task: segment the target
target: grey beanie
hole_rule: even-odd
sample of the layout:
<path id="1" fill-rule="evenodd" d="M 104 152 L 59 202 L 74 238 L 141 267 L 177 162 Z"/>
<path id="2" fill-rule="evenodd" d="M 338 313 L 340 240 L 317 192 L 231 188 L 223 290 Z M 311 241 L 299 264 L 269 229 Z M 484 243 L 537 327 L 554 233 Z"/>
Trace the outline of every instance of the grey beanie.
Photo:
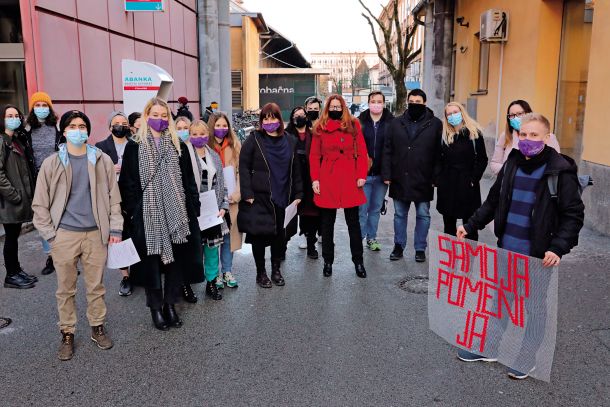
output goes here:
<path id="1" fill-rule="evenodd" d="M 120 116 L 124 117 L 127 122 L 128 120 L 128 118 L 126 114 L 121 111 L 114 111 L 109 115 L 108 120 L 108 128 L 112 127 L 111 126 L 112 121 L 116 116 Z"/>

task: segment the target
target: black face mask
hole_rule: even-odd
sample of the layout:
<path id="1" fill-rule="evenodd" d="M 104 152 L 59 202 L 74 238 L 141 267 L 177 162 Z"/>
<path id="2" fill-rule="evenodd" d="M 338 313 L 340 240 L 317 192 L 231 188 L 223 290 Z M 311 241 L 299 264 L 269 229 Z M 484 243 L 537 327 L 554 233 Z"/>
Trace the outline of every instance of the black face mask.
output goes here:
<path id="1" fill-rule="evenodd" d="M 308 122 L 308 120 L 307 118 L 302 116 L 299 116 L 294 119 L 295 126 L 298 128 L 301 128 L 307 126 Z"/>
<path id="2" fill-rule="evenodd" d="M 420 119 L 425 113 L 426 111 L 426 106 L 423 104 L 412 103 L 408 103 L 408 108 L 407 113 L 410 117 L 411 119 L 416 120 Z"/>
<path id="3" fill-rule="evenodd" d="M 314 121 L 318 119 L 319 117 L 319 111 L 307 111 L 306 114 L 307 114 L 307 118 L 311 121 Z"/>
<path id="4" fill-rule="evenodd" d="M 119 125 L 113 125 L 111 130 L 113 135 L 116 137 L 121 138 L 125 137 L 131 133 L 131 129 L 127 126 Z"/>
<path id="5" fill-rule="evenodd" d="M 339 120 L 341 119 L 343 115 L 343 111 L 329 111 L 328 114 L 329 118 L 335 120 Z"/>

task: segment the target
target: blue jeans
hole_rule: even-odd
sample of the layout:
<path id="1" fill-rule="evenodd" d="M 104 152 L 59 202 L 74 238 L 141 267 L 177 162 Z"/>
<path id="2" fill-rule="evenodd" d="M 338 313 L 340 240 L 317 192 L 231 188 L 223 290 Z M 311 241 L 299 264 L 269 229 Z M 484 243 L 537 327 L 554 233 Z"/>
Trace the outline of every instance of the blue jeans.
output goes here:
<path id="1" fill-rule="evenodd" d="M 364 191 L 367 202 L 359 207 L 359 219 L 362 237 L 368 239 L 376 239 L 381 210 L 388 187 L 383 181 L 381 176 L 367 176 L 366 182 L 364 186 Z"/>
<path id="2" fill-rule="evenodd" d="M 51 249 L 49 244 L 48 241 L 40 237 L 40 242 L 41 240 L 43 250 L 46 255 L 49 256 L 51 252 Z"/>
<path id="3" fill-rule="evenodd" d="M 416 251 L 425 251 L 427 244 L 427 237 L 430 225 L 430 213 L 429 215 L 430 202 L 414 202 L 416 210 L 416 221 L 414 241 L 414 247 Z M 394 219 L 394 243 L 400 245 L 404 250 L 407 242 L 407 225 L 408 213 L 411 202 L 394 199 L 394 206 L 395 210 Z"/>
<path id="4" fill-rule="evenodd" d="M 232 270 L 233 254 L 231 251 L 231 242 L 230 233 L 225 235 L 224 235 L 222 244 L 220 248 L 220 257 L 222 273 L 231 272 Z"/>

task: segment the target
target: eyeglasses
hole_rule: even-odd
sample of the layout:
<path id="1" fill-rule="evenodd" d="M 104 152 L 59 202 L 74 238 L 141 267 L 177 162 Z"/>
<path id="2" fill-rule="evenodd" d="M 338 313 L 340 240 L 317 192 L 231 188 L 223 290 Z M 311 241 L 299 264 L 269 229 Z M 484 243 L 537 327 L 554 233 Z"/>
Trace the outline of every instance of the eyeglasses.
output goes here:
<path id="1" fill-rule="evenodd" d="M 508 114 L 507 117 L 510 121 L 510 119 L 519 118 L 525 115 L 527 113 L 525 112 L 518 112 L 520 113 L 512 114 Z"/>
<path id="2" fill-rule="evenodd" d="M 342 107 L 340 106 L 329 106 L 329 111 L 342 111 Z"/>

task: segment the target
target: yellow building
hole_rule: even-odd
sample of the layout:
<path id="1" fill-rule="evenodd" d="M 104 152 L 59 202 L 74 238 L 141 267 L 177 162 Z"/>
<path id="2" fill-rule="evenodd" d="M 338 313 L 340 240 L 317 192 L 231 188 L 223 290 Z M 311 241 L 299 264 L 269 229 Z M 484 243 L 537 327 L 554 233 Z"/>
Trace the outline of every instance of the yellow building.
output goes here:
<path id="1" fill-rule="evenodd" d="M 515 99 L 523 99 L 529 102 L 534 111 L 544 114 L 552 123 L 563 153 L 573 157 L 579 164 L 579 174 L 592 174 L 596 185 L 583 193 L 586 206 L 586 223 L 606 234 L 610 234 L 610 212 L 608 205 L 610 194 L 610 138 L 606 133 L 607 101 L 610 94 L 610 56 L 607 47 L 610 42 L 610 1 L 576 0 L 457 0 L 455 9 L 453 85 L 452 98 L 466 105 L 486 130 L 486 135 L 496 137 L 505 127 L 507 105 Z M 480 41 L 480 21 L 482 13 L 490 9 L 498 9 L 508 14 L 508 38 L 506 42 L 488 43 Z"/>

